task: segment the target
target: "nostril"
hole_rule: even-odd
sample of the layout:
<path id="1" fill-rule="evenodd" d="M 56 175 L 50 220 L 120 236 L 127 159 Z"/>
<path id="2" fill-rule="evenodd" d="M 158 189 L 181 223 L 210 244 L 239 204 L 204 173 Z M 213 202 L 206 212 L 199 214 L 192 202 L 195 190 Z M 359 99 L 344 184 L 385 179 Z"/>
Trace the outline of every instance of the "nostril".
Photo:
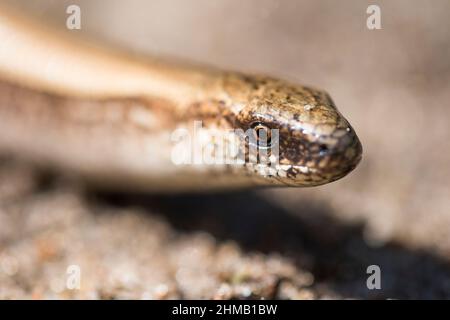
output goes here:
<path id="1" fill-rule="evenodd" d="M 328 151 L 329 150 L 327 145 L 323 144 L 322 143 L 319 147 L 319 154 L 322 155 L 327 153 Z"/>

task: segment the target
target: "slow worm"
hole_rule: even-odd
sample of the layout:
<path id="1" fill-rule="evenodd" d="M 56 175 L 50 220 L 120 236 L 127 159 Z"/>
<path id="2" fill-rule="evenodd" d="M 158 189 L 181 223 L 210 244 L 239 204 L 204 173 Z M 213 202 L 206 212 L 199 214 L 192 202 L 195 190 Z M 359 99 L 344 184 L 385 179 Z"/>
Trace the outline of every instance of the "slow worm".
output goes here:
<path id="1" fill-rule="evenodd" d="M 136 57 L 107 49 L 37 24 L 31 20 L 2 10 L 0 17 L 0 151 L 8 152 L 48 167 L 72 172 L 94 183 L 109 187 L 160 192 L 195 191 L 258 186 L 312 186 L 324 184 L 341 178 L 356 167 L 361 158 L 362 148 L 356 133 L 345 118 L 339 113 L 328 94 L 323 91 L 264 76 L 256 76 L 207 68 L 163 62 L 148 58 Z M 255 131 L 257 142 L 259 132 L 269 134 L 271 129 L 278 129 L 277 141 L 266 141 L 265 147 L 277 145 L 277 160 L 276 164 L 258 163 L 245 156 L 244 163 L 177 163 L 178 157 L 187 157 L 179 147 L 181 142 L 173 140 L 177 129 L 183 128 L 195 136 L 193 125 L 195 121 L 202 121 L 201 141 L 212 142 L 214 138 L 209 132 L 227 132 L 238 129 Z M 183 143 L 193 146 L 196 142 L 187 136 Z M 244 153 L 250 149 L 248 143 L 239 152 Z"/>

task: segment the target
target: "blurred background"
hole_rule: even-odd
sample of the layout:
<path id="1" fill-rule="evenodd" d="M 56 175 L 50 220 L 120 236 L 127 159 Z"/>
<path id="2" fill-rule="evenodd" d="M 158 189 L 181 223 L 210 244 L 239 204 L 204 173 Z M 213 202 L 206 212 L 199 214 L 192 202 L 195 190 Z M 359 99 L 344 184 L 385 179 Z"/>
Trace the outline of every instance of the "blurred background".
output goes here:
<path id="1" fill-rule="evenodd" d="M 140 299 L 191 298 L 261 298 L 302 299 L 333 298 L 450 298 L 450 128 L 449 124 L 450 78 L 450 1 L 331 1 L 220 0 L 86 1 L 2 1 L 65 28 L 66 9 L 69 4 L 79 4 L 82 15 L 82 30 L 77 32 L 137 52 L 185 59 L 229 69 L 267 74 L 326 89 L 359 135 L 364 148 L 363 160 L 357 169 L 344 179 L 325 186 L 308 189 L 278 189 L 203 195 L 174 195 L 168 196 L 105 194 L 78 185 L 61 177 L 47 177 L 7 155 L 2 155 L 0 165 L 0 298 L 135 298 Z M 372 3 L 381 7 L 382 30 L 368 30 L 366 9 Z M 81 289 L 71 291 L 65 286 L 69 264 L 81 267 Z M 368 290 L 366 269 L 370 264 L 381 267 L 381 290 Z"/>

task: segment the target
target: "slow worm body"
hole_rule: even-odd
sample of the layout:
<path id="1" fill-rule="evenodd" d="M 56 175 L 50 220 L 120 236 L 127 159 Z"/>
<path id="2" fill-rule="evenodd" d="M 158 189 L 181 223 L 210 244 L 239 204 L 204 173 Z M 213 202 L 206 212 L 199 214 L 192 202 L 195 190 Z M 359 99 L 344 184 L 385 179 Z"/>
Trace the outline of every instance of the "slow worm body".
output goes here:
<path id="1" fill-rule="evenodd" d="M 356 134 L 325 92 L 264 76 L 253 76 L 207 68 L 164 63 L 147 58 L 135 57 L 111 51 L 80 40 L 65 36 L 21 17 L 2 11 L 0 19 L 0 151 L 9 152 L 43 165 L 70 171 L 95 183 L 114 188 L 130 188 L 161 192 L 204 190 L 256 186 L 314 186 L 337 180 L 351 171 L 360 161 L 362 149 Z M 214 142 L 218 134 L 235 130 L 278 130 L 277 140 L 270 143 L 277 146 L 277 164 L 254 163 L 248 156 L 243 163 L 179 163 L 179 157 L 189 158 L 184 151 L 195 149 L 196 121 L 202 124 L 200 141 Z M 188 138 L 176 141 L 177 129 L 189 133 Z M 182 152 L 181 142 L 191 146 Z M 241 152 L 245 153 L 250 148 L 247 144 Z"/>

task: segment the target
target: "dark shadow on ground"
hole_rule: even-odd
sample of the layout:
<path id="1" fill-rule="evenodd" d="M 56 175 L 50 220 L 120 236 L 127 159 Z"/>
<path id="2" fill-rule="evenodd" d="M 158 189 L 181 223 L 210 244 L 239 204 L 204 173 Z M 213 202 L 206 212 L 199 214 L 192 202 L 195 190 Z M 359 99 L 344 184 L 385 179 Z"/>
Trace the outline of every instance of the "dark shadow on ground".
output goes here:
<path id="1" fill-rule="evenodd" d="M 419 298 L 423 299 L 440 298 L 450 298 L 450 264 L 444 259 L 430 252 L 411 250 L 400 245 L 391 243 L 379 248 L 374 248 L 367 245 L 363 236 L 363 225 L 349 225 L 335 218 L 329 208 L 313 203 L 303 203 L 301 207 L 288 211 L 273 203 L 257 192 L 239 192 L 222 194 L 161 196 L 110 194 L 95 194 L 95 200 L 116 206 L 139 206 L 152 213 L 156 212 L 167 220 L 173 227 L 182 232 L 204 231 L 213 235 L 218 241 L 229 240 L 236 241 L 245 251 L 277 252 L 294 260 L 298 266 L 311 272 L 316 278 L 315 286 L 319 289 L 323 284 L 339 295 L 351 298 Z M 380 266 L 382 273 L 381 290 L 368 290 L 366 286 L 367 275 L 366 268 L 374 264 Z"/>

